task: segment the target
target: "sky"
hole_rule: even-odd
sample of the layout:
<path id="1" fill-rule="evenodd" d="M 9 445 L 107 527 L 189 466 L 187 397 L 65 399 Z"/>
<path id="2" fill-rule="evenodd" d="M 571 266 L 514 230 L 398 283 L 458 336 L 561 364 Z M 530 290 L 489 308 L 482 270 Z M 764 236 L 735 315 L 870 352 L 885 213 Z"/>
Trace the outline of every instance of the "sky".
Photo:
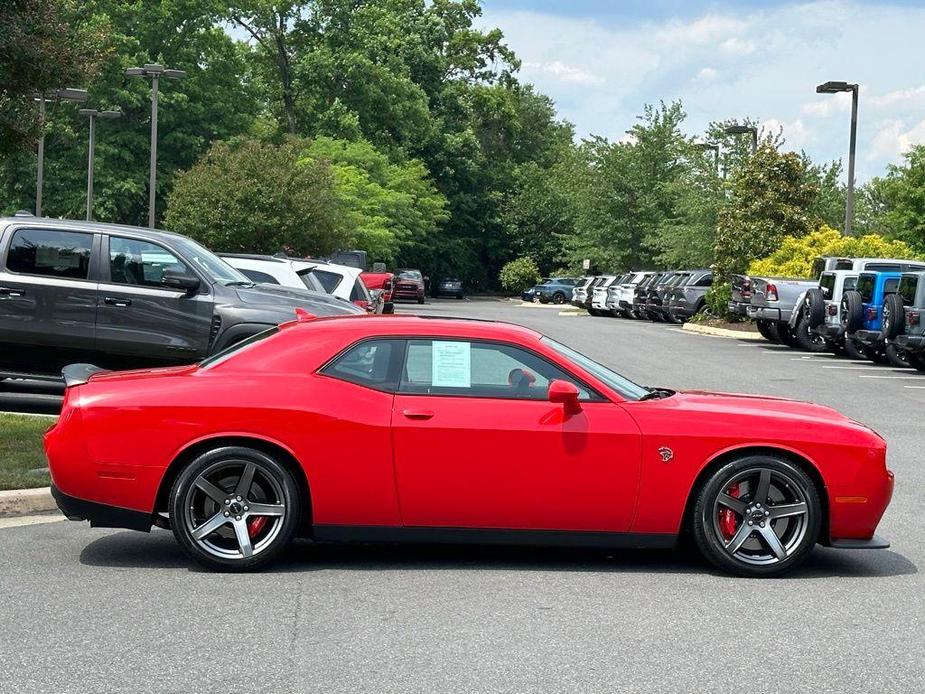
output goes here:
<path id="1" fill-rule="evenodd" d="M 753 117 L 773 132 L 782 127 L 787 149 L 805 150 L 815 161 L 847 160 L 851 95 L 815 94 L 815 85 L 832 79 L 860 84 L 857 165 L 859 183 L 884 173 L 889 163 L 899 163 L 910 145 L 925 142 L 925 0 L 864 1 L 830 0 L 795 2 L 664 0 L 483 0 L 482 27 L 499 27 L 522 62 L 520 77 L 554 99 L 560 115 L 574 124 L 578 138 L 593 134 L 620 140 L 646 103 L 681 99 L 688 115 L 685 128 L 690 135 L 702 133 L 709 121 Z"/>

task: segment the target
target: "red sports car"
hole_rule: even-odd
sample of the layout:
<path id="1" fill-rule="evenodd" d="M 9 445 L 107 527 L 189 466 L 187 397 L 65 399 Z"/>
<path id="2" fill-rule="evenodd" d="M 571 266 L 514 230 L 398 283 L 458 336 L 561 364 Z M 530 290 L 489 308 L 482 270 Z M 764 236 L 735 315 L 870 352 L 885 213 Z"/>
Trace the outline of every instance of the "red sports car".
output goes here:
<path id="1" fill-rule="evenodd" d="M 411 317 L 314 318 L 304 313 L 299 319 L 255 336 L 195 366 L 115 373 L 80 364 L 65 368 L 68 385 L 61 417 L 45 438 L 56 500 L 68 518 L 88 520 L 95 526 L 149 530 L 152 524 L 170 528 L 190 557 L 214 569 L 243 570 L 266 564 L 298 534 L 319 541 L 425 541 L 568 544 L 616 547 L 672 547 L 683 533 L 691 533 L 704 556 L 726 572 L 765 577 L 794 568 L 817 543 L 844 548 L 887 547 L 873 533 L 893 494 L 893 476 L 885 464 L 886 442 L 870 429 L 824 406 L 773 398 L 642 387 L 556 341 L 523 327 L 484 321 Z"/>

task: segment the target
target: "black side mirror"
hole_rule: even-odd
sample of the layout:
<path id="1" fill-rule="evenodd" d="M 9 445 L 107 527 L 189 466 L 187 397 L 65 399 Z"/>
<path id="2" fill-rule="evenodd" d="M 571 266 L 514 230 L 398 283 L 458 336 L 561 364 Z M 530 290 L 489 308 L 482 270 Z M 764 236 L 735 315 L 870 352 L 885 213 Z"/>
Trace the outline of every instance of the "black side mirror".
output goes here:
<path id="1" fill-rule="evenodd" d="M 172 270 L 167 270 L 162 274 L 161 284 L 165 287 L 189 294 L 193 293 L 199 289 L 201 285 L 200 279 L 196 276 Z"/>

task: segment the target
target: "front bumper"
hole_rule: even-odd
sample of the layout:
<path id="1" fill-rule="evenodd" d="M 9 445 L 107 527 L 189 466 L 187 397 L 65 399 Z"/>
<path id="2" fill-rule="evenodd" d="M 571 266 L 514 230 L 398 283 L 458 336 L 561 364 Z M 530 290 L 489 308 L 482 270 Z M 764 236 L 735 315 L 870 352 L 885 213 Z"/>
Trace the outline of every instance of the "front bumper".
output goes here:
<path id="1" fill-rule="evenodd" d="M 908 352 L 918 353 L 925 351 L 925 335 L 913 335 L 904 334 L 897 336 L 894 340 L 897 346 Z"/>
<path id="2" fill-rule="evenodd" d="M 424 298 L 424 289 L 421 288 L 416 290 L 398 289 L 393 290 L 393 301 L 396 300 L 406 299 L 413 300 Z"/>
<path id="3" fill-rule="evenodd" d="M 883 336 L 881 332 L 877 330 L 858 330 L 851 336 L 854 340 L 864 345 L 871 347 L 876 347 L 883 343 Z"/>
<path id="4" fill-rule="evenodd" d="M 80 499 L 63 493 L 52 483 L 51 493 L 59 509 L 69 520 L 90 522 L 91 527 L 116 528 L 123 528 L 148 532 L 152 525 L 152 515 L 144 512 Z"/>

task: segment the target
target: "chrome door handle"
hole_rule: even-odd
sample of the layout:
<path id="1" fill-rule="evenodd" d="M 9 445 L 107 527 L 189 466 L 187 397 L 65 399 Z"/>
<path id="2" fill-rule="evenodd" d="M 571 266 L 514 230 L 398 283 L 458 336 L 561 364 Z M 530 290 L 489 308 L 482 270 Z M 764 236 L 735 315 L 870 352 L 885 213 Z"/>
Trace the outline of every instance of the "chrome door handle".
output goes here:
<path id="1" fill-rule="evenodd" d="M 114 297 L 104 297 L 104 304 L 120 307 L 127 307 L 131 305 L 131 300 L 129 299 Z"/>
<path id="2" fill-rule="evenodd" d="M 407 409 L 403 411 L 403 414 L 406 418 L 416 420 L 429 420 L 434 416 L 434 412 L 430 411 L 422 410 L 413 410 Z"/>

